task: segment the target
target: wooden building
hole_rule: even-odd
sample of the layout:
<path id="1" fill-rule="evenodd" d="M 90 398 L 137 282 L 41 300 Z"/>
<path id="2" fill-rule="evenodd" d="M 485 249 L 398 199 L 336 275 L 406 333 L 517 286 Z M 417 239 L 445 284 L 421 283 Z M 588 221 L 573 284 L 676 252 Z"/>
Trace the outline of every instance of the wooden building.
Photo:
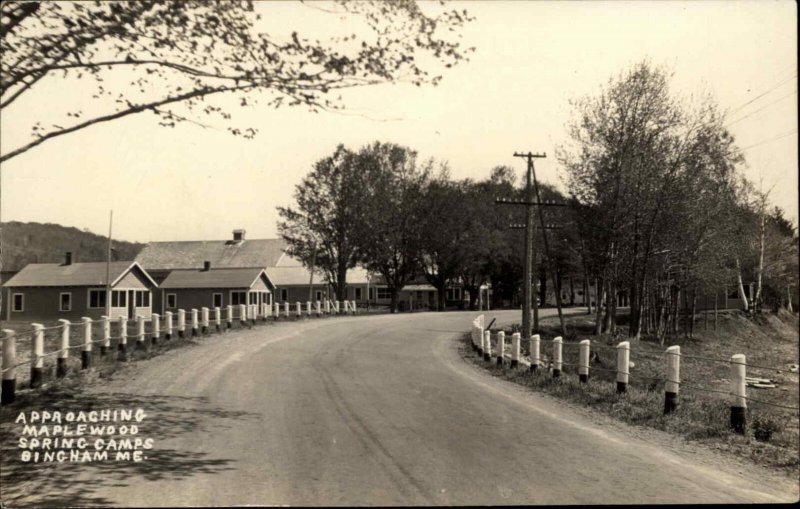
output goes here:
<path id="1" fill-rule="evenodd" d="M 30 321 L 51 322 L 60 319 L 79 321 L 82 316 L 99 319 L 103 314 L 115 318 L 122 316 L 133 318 L 139 315 L 149 318 L 152 310 L 153 293 L 158 285 L 137 262 L 93 262 L 73 263 L 71 253 L 67 253 L 65 263 L 29 264 L 8 281 L 3 288 L 6 293 L 4 318 L 10 321 Z M 110 305 L 107 310 L 107 283 L 110 279 L 111 294 Z"/>
<path id="2" fill-rule="evenodd" d="M 274 285 L 263 268 L 214 268 L 208 265 L 201 269 L 173 269 L 160 285 L 160 313 L 167 311 L 175 312 L 179 309 L 185 310 L 217 307 L 224 308 L 229 305 L 252 304 L 260 305 L 264 303 L 272 305 L 273 301 Z"/>

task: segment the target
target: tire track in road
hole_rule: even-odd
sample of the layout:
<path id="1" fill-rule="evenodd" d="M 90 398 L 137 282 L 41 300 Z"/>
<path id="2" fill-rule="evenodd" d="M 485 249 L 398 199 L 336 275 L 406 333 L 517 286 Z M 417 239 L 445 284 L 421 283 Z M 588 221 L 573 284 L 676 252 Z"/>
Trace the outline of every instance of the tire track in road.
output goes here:
<path id="1" fill-rule="evenodd" d="M 321 361 L 318 354 L 311 359 L 311 365 L 320 376 L 324 386 L 326 395 L 333 404 L 338 414 L 350 430 L 352 434 L 365 449 L 375 454 L 378 460 L 388 477 L 404 497 L 403 503 L 420 505 L 420 497 L 425 505 L 432 505 L 436 501 L 429 497 L 424 487 L 384 444 L 378 434 L 372 430 L 365 419 L 360 417 L 358 412 L 348 403 L 345 391 L 336 381 L 327 365 L 346 366 L 352 361 L 353 348 L 372 335 L 372 330 L 361 331 L 357 336 L 351 335 L 347 344 L 337 349 L 334 359 Z M 351 377 L 355 371 L 349 369 L 346 374 Z M 355 384 L 366 388 L 361 378 L 361 384 Z"/>

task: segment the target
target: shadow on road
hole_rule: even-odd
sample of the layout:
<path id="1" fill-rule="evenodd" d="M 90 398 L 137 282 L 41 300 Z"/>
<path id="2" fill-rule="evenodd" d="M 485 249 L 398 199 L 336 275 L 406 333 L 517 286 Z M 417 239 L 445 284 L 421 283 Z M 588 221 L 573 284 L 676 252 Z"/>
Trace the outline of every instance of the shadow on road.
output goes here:
<path id="1" fill-rule="evenodd" d="M 200 433 L 223 432 L 235 420 L 252 418 L 255 414 L 218 408 L 208 408 L 206 398 L 152 395 L 142 396 L 126 393 L 70 394 L 53 391 L 39 396 L 33 403 L 3 408 L 0 419 L 0 496 L 3 506 L 83 506 L 92 505 L 107 506 L 115 502 L 102 496 L 106 488 L 137 485 L 146 490 L 148 485 L 141 481 L 162 480 L 179 480 L 200 474 L 216 473 L 232 469 L 233 459 L 215 458 L 201 451 L 182 450 L 161 445 L 168 439 L 189 438 Z M 67 412 L 142 408 L 148 416 L 139 423 L 139 438 L 153 438 L 153 448 L 142 453 L 148 458 L 140 462 L 115 460 L 115 451 L 109 451 L 108 460 L 94 462 L 22 462 L 19 440 L 23 432 L 23 424 L 14 421 L 23 409 L 29 417 L 31 411 L 60 411 L 63 417 Z M 89 443 L 93 445 L 98 436 L 87 436 Z M 102 436 L 105 440 L 125 437 L 117 437 Z"/>

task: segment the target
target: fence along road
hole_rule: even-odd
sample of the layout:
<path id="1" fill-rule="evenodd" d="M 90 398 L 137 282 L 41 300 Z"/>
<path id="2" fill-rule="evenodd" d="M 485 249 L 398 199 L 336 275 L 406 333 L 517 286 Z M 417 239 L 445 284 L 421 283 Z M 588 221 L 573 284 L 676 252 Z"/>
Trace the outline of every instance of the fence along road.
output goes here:
<path id="1" fill-rule="evenodd" d="M 37 491 L 17 499 L 20 487 L 2 480 L 7 504 L 44 503 L 55 488 L 72 506 L 87 502 L 109 505 L 148 506 L 272 505 L 565 504 L 796 501 L 797 486 L 754 467 L 739 474 L 733 465 L 705 455 L 700 463 L 685 451 L 679 454 L 623 425 L 598 427 L 597 420 L 555 401 L 494 378 L 459 358 L 460 337 L 469 331 L 475 312 L 347 317 L 337 320 L 307 320 L 212 337 L 200 347 L 174 350 L 168 354 L 129 366 L 128 373 L 59 406 L 61 410 L 80 410 L 88 401 L 142 407 L 150 416 L 140 432 L 156 439 L 147 461 L 137 464 L 63 464 L 44 470 L 28 467 L 20 478 Z M 487 312 L 487 322 L 496 315 L 499 326 L 518 320 L 518 312 Z"/>

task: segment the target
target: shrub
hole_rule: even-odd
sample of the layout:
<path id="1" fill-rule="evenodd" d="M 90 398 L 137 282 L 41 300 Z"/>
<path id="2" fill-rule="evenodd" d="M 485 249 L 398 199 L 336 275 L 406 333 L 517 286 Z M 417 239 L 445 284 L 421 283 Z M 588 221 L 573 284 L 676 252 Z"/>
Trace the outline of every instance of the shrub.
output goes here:
<path id="1" fill-rule="evenodd" d="M 768 416 L 755 415 L 752 420 L 752 425 L 751 425 L 754 438 L 759 441 L 765 442 L 769 441 L 773 434 L 774 433 L 780 431 L 782 427 L 781 423 Z"/>

